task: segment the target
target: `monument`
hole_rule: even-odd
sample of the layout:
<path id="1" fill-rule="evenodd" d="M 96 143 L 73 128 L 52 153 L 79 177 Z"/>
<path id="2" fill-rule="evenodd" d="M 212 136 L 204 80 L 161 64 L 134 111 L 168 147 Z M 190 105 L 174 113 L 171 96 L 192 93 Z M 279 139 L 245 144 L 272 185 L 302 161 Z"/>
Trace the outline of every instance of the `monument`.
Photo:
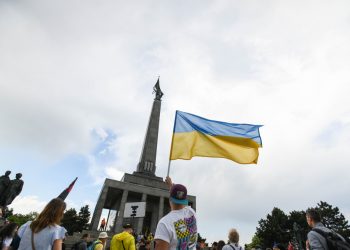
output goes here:
<path id="1" fill-rule="evenodd" d="M 20 194 L 23 188 L 24 183 L 22 179 L 21 181 L 22 174 L 17 172 L 15 180 L 10 180 L 9 177 L 11 171 L 6 171 L 5 175 L 0 177 L 0 191 L 1 189 L 0 198 L 0 206 L 5 207 L 11 204 L 14 199 Z"/>
<path id="2" fill-rule="evenodd" d="M 163 93 L 160 88 L 159 78 L 153 89 L 155 95 L 149 120 L 141 155 L 136 170 L 131 174 L 125 173 L 121 181 L 106 179 L 104 183 L 95 208 L 90 226 L 90 230 L 97 230 L 101 220 L 102 210 L 107 208 L 108 212 L 106 231 L 117 232 L 122 231 L 122 225 L 126 223 L 131 223 L 136 233 L 155 232 L 156 227 L 159 220 L 161 218 L 170 211 L 169 200 L 169 191 L 167 186 L 161 177 L 156 176 L 156 158 L 158 138 L 159 125 L 161 105 L 161 100 Z M 144 205 L 142 216 L 138 217 L 138 210 L 143 206 L 130 206 L 132 211 L 128 217 L 125 213 L 126 206 L 126 204 L 139 202 Z M 188 194 L 189 205 L 196 209 L 196 197 Z"/>

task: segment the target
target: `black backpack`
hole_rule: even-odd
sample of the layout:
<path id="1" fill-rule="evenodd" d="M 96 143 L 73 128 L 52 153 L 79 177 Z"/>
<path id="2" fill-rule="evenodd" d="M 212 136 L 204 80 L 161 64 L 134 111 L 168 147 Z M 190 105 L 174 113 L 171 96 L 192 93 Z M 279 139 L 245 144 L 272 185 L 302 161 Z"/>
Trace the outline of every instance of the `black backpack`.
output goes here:
<path id="1" fill-rule="evenodd" d="M 74 244 L 71 249 L 72 250 L 78 250 L 79 249 L 79 245 L 84 241 L 79 241 L 75 243 Z"/>
<path id="2" fill-rule="evenodd" d="M 329 249 L 330 250 L 350 250 L 350 244 L 342 239 L 338 234 L 332 231 L 330 232 L 326 232 L 322 230 L 317 228 L 314 228 L 311 230 L 316 232 L 326 239 L 327 245 Z"/>

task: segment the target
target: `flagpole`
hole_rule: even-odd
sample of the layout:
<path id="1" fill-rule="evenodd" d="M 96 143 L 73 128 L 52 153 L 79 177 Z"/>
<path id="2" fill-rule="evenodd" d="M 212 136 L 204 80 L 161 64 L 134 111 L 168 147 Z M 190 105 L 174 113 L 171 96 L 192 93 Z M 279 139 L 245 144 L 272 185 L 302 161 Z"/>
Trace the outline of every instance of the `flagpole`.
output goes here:
<path id="1" fill-rule="evenodd" d="M 169 160 L 167 173 L 167 177 L 169 177 L 170 168 L 171 162 L 170 158 Z"/>
<path id="2" fill-rule="evenodd" d="M 175 128 L 176 124 L 177 110 L 176 111 L 174 121 L 173 132 L 171 144 L 169 156 L 169 160 L 167 173 L 167 177 L 169 177 L 170 168 L 171 162 L 171 157 L 173 145 L 173 143 Z"/>

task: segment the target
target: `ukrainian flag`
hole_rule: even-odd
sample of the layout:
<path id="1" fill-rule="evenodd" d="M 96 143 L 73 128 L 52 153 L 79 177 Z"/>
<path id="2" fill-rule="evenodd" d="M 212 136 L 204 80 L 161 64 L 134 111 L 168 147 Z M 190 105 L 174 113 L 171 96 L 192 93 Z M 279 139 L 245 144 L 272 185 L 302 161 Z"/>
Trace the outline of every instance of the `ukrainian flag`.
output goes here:
<path id="1" fill-rule="evenodd" d="M 248 164 L 257 163 L 259 153 L 258 148 L 263 146 L 260 136 L 259 129 L 262 125 L 239 124 L 216 121 L 207 119 L 188 113 L 180 111 L 176 111 L 176 115 L 175 120 L 173 136 L 170 154 L 170 160 L 182 159 L 189 160 L 194 156 L 226 158 L 241 164 Z"/>

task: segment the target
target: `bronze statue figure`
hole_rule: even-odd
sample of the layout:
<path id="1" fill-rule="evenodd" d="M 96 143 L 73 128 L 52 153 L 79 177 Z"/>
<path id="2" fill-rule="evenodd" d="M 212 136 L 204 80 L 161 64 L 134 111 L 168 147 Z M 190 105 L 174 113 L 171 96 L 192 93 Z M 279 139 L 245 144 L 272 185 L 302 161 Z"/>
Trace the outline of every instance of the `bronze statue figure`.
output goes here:
<path id="1" fill-rule="evenodd" d="M 159 81 L 159 77 L 154 87 L 153 88 L 153 93 L 156 93 L 156 98 L 154 99 L 158 100 L 161 100 L 162 96 L 164 95 L 160 88 Z"/>
<path id="2" fill-rule="evenodd" d="M 11 180 L 9 185 L 6 189 L 1 196 L 0 206 L 7 207 L 5 206 L 10 205 L 15 198 L 15 197 L 19 195 L 22 190 L 24 184 L 23 180 L 20 179 L 22 176 L 21 172 L 16 174 L 16 179 L 12 180 Z"/>
<path id="3" fill-rule="evenodd" d="M 11 173 L 11 171 L 7 171 L 6 170 L 5 175 L 0 176 L 0 200 L 1 200 L 3 196 L 5 191 L 10 184 L 10 180 L 9 176 Z"/>

